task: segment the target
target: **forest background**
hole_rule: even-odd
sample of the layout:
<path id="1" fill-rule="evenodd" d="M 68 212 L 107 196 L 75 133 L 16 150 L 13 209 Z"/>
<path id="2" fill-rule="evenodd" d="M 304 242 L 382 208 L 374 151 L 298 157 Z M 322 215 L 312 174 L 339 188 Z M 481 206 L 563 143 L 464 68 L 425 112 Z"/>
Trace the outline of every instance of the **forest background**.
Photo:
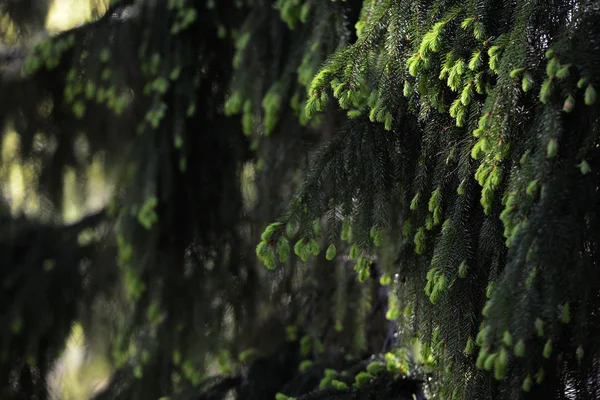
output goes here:
<path id="1" fill-rule="evenodd" d="M 4 0 L 0 2 L 0 120 L 2 127 L 0 258 L 0 398 L 123 399 L 423 399 L 600 398 L 598 346 L 600 272 L 597 267 L 600 131 L 596 91 L 600 69 L 600 5 L 599 1 L 416 0 L 271 0 L 120 0 Z"/>

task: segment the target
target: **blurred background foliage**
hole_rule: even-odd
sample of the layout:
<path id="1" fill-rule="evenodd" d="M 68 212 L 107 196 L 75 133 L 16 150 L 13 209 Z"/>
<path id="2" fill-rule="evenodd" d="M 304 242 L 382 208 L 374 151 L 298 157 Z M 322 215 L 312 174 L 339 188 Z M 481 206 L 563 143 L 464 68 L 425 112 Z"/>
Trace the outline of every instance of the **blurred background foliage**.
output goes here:
<path id="1" fill-rule="evenodd" d="M 0 0 L 0 122 L 2 126 L 0 226 L 0 369 L 0 398 L 193 399 L 285 400 L 334 399 L 466 399 L 598 397 L 598 283 L 597 262 L 598 134 L 597 83 L 600 10 L 596 2 L 400 0 L 114 0 Z"/>
<path id="2" fill-rule="evenodd" d="M 107 385 L 112 369 L 109 361 L 102 353 L 92 350 L 80 324 L 75 324 L 66 342 L 65 348 L 48 376 L 50 398 L 69 400 L 88 399 Z M 43 200 L 38 191 L 39 163 L 20 156 L 20 136 L 15 131 L 10 131 L 3 136 L 2 147 L 2 162 L 0 166 L 0 179 L 5 204 L 9 205 L 12 216 L 24 214 L 32 218 L 45 218 L 42 206 Z M 83 175 L 78 176 L 72 168 L 64 170 L 64 199 L 62 207 L 62 219 L 64 223 L 72 223 L 78 220 L 84 215 L 103 209 L 112 195 L 113 185 L 107 181 L 102 157 L 97 155 L 87 168 Z M 45 27 L 51 34 L 56 34 L 92 20 L 106 11 L 109 2 L 101 0 L 53 0 L 49 7 Z M 84 158 L 88 150 L 85 137 L 81 137 L 76 151 Z M 48 145 L 41 134 L 35 144 L 40 148 Z M 10 39 L 11 26 L 2 28 L 9 32 Z M 4 39 L 4 43 L 12 41 Z"/>
<path id="3" fill-rule="evenodd" d="M 318 123 L 298 125 L 296 120 L 310 76 L 352 29 L 342 8 L 321 8 L 326 14 L 314 31 L 307 25 L 292 46 L 288 23 L 270 3 L 214 2 L 117 2 L 111 6 L 102 0 L 0 2 L 3 27 L 2 163 L 0 167 L 5 223 L 2 234 L 5 258 L 1 277 L 6 289 L 0 318 L 5 327 L 0 378 L 10 383 L 0 391 L 0 397 L 82 399 L 100 393 L 101 398 L 145 398 L 176 392 L 181 398 L 210 389 L 211 378 L 251 373 L 253 362 L 280 352 L 290 361 L 283 365 L 272 364 L 273 372 L 286 374 L 281 384 L 298 372 L 297 347 L 284 344 L 294 329 L 294 344 L 302 340 L 303 366 L 315 356 L 314 373 L 294 390 L 302 392 L 318 384 L 324 366 L 347 366 L 380 349 L 388 333 L 371 326 L 377 338 L 369 344 L 364 332 L 373 287 L 359 288 L 352 278 L 336 285 L 334 278 L 348 275 L 347 260 L 332 270 L 323 268 L 324 259 L 308 268 L 292 268 L 272 274 L 255 261 L 254 250 L 264 226 L 279 214 L 300 184 L 310 148 L 334 134 L 333 120 L 322 130 Z M 269 117 L 269 135 L 277 122 L 288 135 L 272 135 L 269 141 L 262 141 L 263 117 L 260 96 L 274 88 L 294 91 L 294 108 Z M 235 118 L 223 118 L 222 109 L 226 95 L 238 90 L 256 99 L 246 116 L 245 139 Z M 237 383 L 241 398 L 259 398 L 278 389 L 266 372 L 254 382 Z M 222 41 L 225 35 L 238 42 L 255 30 L 274 46 L 257 47 L 260 57 Z M 260 84 L 242 87 L 248 76 L 232 76 L 230 63 L 237 51 L 239 62 L 251 63 Z M 175 23 L 188 29 L 183 40 L 155 17 L 174 7 L 181 9 Z M 133 106 L 128 96 L 149 92 L 157 94 Z M 326 34 L 322 47 L 302 45 L 303 39 L 315 40 Z M 297 66 L 303 64 L 302 85 L 296 85 Z M 335 295 L 337 303 L 324 307 L 321 299 Z M 197 70 L 195 51 L 199 51 L 203 67 Z M 163 60 L 157 55 L 169 49 L 174 52 Z M 331 309 L 336 309 L 336 324 L 331 324 Z M 156 149 L 166 144 L 176 152 Z M 351 334 L 340 333 L 345 324 Z M 201 14 L 202 24 L 192 24 Z M 375 299 L 374 309 L 385 299 Z M 166 103 L 173 110 L 165 116 Z M 156 73 L 169 75 L 167 82 Z"/>

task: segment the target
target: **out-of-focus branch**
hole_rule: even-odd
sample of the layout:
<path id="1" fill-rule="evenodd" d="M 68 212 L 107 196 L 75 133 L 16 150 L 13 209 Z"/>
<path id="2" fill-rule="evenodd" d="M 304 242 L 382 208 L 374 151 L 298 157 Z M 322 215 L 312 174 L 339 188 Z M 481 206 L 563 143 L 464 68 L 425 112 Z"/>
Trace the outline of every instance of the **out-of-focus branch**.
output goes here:
<path id="1" fill-rule="evenodd" d="M 101 27 L 113 23 L 123 23 L 127 21 L 135 19 L 139 14 L 140 3 L 133 0 L 124 0 L 110 7 L 100 18 L 92 22 L 82 24 L 51 37 L 50 40 L 59 40 L 68 36 L 73 35 L 76 43 L 83 43 L 87 36 L 91 35 Z M 49 38 L 46 34 L 38 37 L 31 42 L 20 46 L 6 46 L 0 45 L 0 82 L 12 81 L 21 77 L 21 71 L 26 59 L 33 50 L 34 46 L 38 43 Z"/>

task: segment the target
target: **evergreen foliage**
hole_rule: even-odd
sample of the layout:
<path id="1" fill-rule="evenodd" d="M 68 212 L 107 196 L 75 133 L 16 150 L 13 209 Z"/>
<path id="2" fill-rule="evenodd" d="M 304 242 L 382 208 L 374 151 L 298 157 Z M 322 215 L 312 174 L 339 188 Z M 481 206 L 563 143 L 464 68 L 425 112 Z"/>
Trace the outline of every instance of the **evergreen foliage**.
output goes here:
<path id="1" fill-rule="evenodd" d="M 597 1 L 318 0 L 119 0 L 104 6 L 94 1 L 97 14 L 90 22 L 48 37 L 42 29 L 49 3 L 1 1 L 0 116 L 4 141 L 16 132 L 19 147 L 12 155 L 27 174 L 33 209 L 17 209 L 10 198 L 2 199 L 0 237 L 0 317 L 2 398 L 48 398 L 45 377 L 59 355 L 73 322 L 80 321 L 93 338 L 93 350 L 105 351 L 116 371 L 97 399 L 290 399 L 445 398 L 451 399 L 600 398 L 598 327 L 600 277 L 597 273 L 599 120 L 596 89 L 600 84 L 600 8 Z M 64 221 L 65 171 L 73 171 L 82 201 L 90 168 L 99 163 L 114 188 L 110 202 L 74 223 Z M 1 176 L 3 187 L 9 186 L 11 162 L 3 155 Z"/>
<path id="2" fill-rule="evenodd" d="M 305 112 L 309 118 L 317 115 L 334 99 L 350 121 L 327 146 L 316 153 L 303 186 L 278 223 L 266 229 L 273 251 L 260 246 L 258 254 L 268 266 L 276 263 L 271 256 L 287 224 L 300 224 L 295 250 L 303 258 L 320 252 L 315 243 L 322 236 L 331 247 L 346 239 L 360 280 L 368 279 L 368 266 L 374 256 L 396 261 L 382 264 L 388 275 L 397 277 L 391 287 L 402 294 L 402 302 L 390 303 L 390 309 L 409 307 L 412 318 L 409 324 L 437 361 L 440 397 L 465 399 L 491 396 L 561 398 L 577 393 L 577 398 L 597 398 L 594 334 L 598 278 L 595 274 L 595 208 L 597 204 L 597 178 L 593 178 L 593 159 L 597 157 L 598 109 L 595 105 L 596 75 L 600 67 L 597 44 L 598 5 L 591 1 L 576 6 L 567 2 L 526 2 L 364 1 L 357 27 L 358 40 L 334 52 L 312 80 Z M 320 234 L 310 229 L 316 219 L 326 221 Z"/>

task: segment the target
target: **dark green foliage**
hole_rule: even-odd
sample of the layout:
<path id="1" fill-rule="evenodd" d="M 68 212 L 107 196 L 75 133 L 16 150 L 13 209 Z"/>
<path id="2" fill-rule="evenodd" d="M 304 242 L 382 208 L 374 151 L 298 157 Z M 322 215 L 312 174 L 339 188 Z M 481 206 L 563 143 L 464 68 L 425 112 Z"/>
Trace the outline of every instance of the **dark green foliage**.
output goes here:
<path id="1" fill-rule="evenodd" d="M 333 215 L 321 234 L 337 243 L 340 223 L 351 220 L 351 259 L 361 254 L 355 267 L 362 281 L 366 257 L 392 258 L 387 253 L 396 253 L 396 262 L 382 268 L 400 276 L 401 282 L 394 286 L 416 314 L 410 323 L 439 364 L 440 397 L 487 398 L 497 391 L 511 398 L 521 398 L 526 391 L 537 397 L 562 398 L 573 385 L 581 398 L 596 398 L 598 387 L 587 380 L 598 373 L 594 361 L 561 362 L 575 356 L 578 345 L 597 353 L 593 340 L 598 322 L 594 318 L 599 282 L 595 272 L 595 214 L 598 178 L 592 165 L 597 157 L 598 107 L 594 107 L 599 63 L 596 33 L 600 15 L 590 1 L 576 14 L 568 3 L 522 2 L 365 1 L 358 25 L 358 41 L 335 52 L 312 81 L 306 115 L 317 115 L 334 98 L 352 121 L 314 159 L 302 189 L 282 217 L 281 223 L 300 223 L 301 241 L 316 237 L 307 229 L 312 220 Z M 508 357 L 510 346 L 501 343 L 507 330 L 525 350 L 523 363 Z M 385 236 L 399 243 L 376 249 L 377 240 L 369 232 L 383 228 Z M 473 337 L 480 348 L 478 361 L 464 353 Z M 569 305 L 569 323 L 561 323 L 565 303 Z M 542 366 L 545 378 L 531 379 Z M 476 369 L 494 371 L 495 378 Z"/>
<path id="2" fill-rule="evenodd" d="M 99 324 L 88 311 L 103 296 L 119 299 L 113 320 L 101 330 L 111 342 L 107 352 L 116 370 L 109 386 L 98 398 L 150 398 L 172 394 L 209 396 L 236 385 L 240 398 L 271 398 L 280 387 L 259 388 L 273 384 L 259 367 L 249 367 L 247 379 L 225 378 L 219 383 L 205 374 L 213 360 L 223 358 L 223 369 L 244 370 L 246 357 L 272 351 L 285 335 L 264 320 L 272 314 L 281 314 L 277 319 L 307 327 L 301 360 L 288 360 L 273 368 L 277 373 L 288 371 L 282 381 L 293 379 L 301 361 L 330 359 L 324 348 L 337 354 L 342 348 L 364 356 L 379 351 L 385 338 L 376 337 L 369 343 L 370 332 L 385 332 L 385 320 L 370 321 L 369 287 L 361 288 L 352 278 L 342 283 L 352 271 L 342 263 L 335 269 L 324 268 L 324 261 L 311 267 L 310 277 L 299 271 L 270 276 L 262 283 L 251 252 L 257 240 L 255 229 L 276 216 L 297 185 L 293 179 L 306 153 L 297 150 L 319 140 L 320 131 L 300 127 L 288 137 L 281 136 L 258 148 L 245 140 L 237 120 L 224 116 L 225 97 L 233 76 L 233 85 L 246 79 L 230 69 L 236 51 L 230 34 L 258 27 L 241 21 L 244 14 L 264 13 L 274 21 L 279 21 L 279 14 L 262 5 L 242 10 L 237 2 L 216 3 L 122 1 L 112 5 L 100 19 L 39 43 L 33 50 L 9 59 L 3 78 L 2 119 L 19 134 L 21 159 L 38 163 L 40 173 L 31 190 L 47 198 L 48 208 L 34 218 L 58 220 L 62 201 L 64 167 L 73 167 L 81 177 L 94 158 L 101 155 L 108 175 L 119 189 L 102 216 L 108 229 L 100 244 L 93 242 L 92 266 L 102 260 L 103 275 L 94 266 L 79 276 L 77 243 L 61 243 L 60 251 L 74 258 L 69 269 L 73 274 L 68 305 L 56 305 L 67 313 L 54 321 L 60 328 L 28 332 L 30 345 L 43 347 L 45 363 L 57 358 L 72 323 L 79 319 L 94 338 Z M 285 36 L 273 54 L 249 58 L 260 68 L 276 59 L 290 64 L 265 77 L 264 84 L 246 90 L 269 88 L 283 75 L 288 82 L 284 93 L 287 104 L 295 92 L 298 105 L 304 101 L 305 86 L 327 54 L 335 50 L 341 37 L 351 37 L 339 11 L 348 8 L 326 4 L 316 12 L 325 12 L 316 32 L 304 26 L 303 33 L 317 42 L 319 32 L 331 35 L 321 48 L 290 46 L 291 35 Z M 7 375 L 24 370 L 23 383 L 10 382 L 8 397 L 36 392 L 45 397 L 44 368 L 28 376 L 21 357 L 10 357 L 1 364 Z M 259 159 L 264 165 L 263 173 L 255 162 L 260 201 L 243 209 L 240 179 L 245 163 Z M 7 314 L 30 319 L 41 302 L 33 296 L 23 305 L 7 300 Z M 296 126 L 299 108 L 281 108 L 265 100 L 265 109 L 273 119 L 272 105 L 281 113 L 277 126 Z M 306 51 L 315 53 L 300 72 L 296 70 Z M 7 236 L 6 249 L 14 248 L 20 237 Z M 83 136 L 88 153 L 83 157 L 78 153 Z M 26 345 L 14 349 L 17 356 L 28 354 Z M 335 298 L 330 307 L 322 307 L 322 298 Z M 31 261 L 39 269 L 44 252 Z M 36 145 L 39 140 L 56 143 L 56 147 Z M 29 279 L 47 284 L 42 274 Z M 382 301 L 376 301 L 373 309 L 382 310 Z M 51 335 L 49 343 L 40 339 L 42 334 Z M 47 314 L 53 312 L 55 304 L 49 302 Z M 313 254 L 319 244 L 310 242 Z M 318 222 L 310 228 L 318 232 Z M 298 261 L 289 257 L 290 266 Z"/>
<path id="3" fill-rule="evenodd" d="M 34 398 L 44 395 L 44 379 L 70 331 L 72 322 L 76 317 L 89 286 L 84 283 L 85 272 L 79 268 L 80 264 L 94 254 L 94 243 L 84 244 L 80 242 L 80 235 L 87 229 L 94 229 L 103 218 L 103 214 L 96 214 L 70 226 L 55 226 L 21 218 L 13 220 L 7 215 L 1 215 L 0 250 L 3 258 L 0 274 L 1 289 L 0 294 L 0 324 L 2 328 L 0 358 L 0 379 L 6 383 L 0 391 L 2 399 L 17 396 L 21 398 Z M 95 265 L 87 265 L 87 269 L 95 269 Z"/>
<path id="4" fill-rule="evenodd" d="M 191 24 L 186 35 L 171 34 L 172 25 L 177 24 L 177 11 L 165 1 L 157 4 L 125 2 L 114 6 L 98 21 L 61 34 L 37 46 L 23 63 L 28 77 L 9 76 L 3 81 L 2 116 L 15 127 L 22 140 L 22 157 L 41 161 L 40 189 L 58 204 L 62 190 L 61 170 L 65 165 L 86 166 L 95 152 L 106 154 L 106 162 L 121 190 L 110 206 L 109 217 L 115 228 L 112 234 L 118 250 L 117 263 L 110 261 L 120 276 L 131 313 L 117 335 L 111 355 L 116 368 L 132 365 L 128 372 L 117 373 L 114 394 L 128 398 L 146 398 L 173 392 L 173 374 L 179 374 L 188 382 L 198 382 L 208 352 L 238 335 L 246 321 L 253 321 L 253 291 L 244 288 L 255 281 L 251 263 L 240 263 L 248 249 L 241 241 L 239 231 L 241 199 L 238 179 L 246 145 L 232 122 L 219 112 L 231 75 L 227 73 L 232 55 L 232 46 L 217 37 L 217 25 L 223 22 L 219 14 L 224 9 L 228 18 L 235 17 L 233 3 L 216 10 L 183 8 L 188 15 L 195 14 L 200 23 Z M 60 329 L 53 330 L 48 349 L 60 346 L 77 314 L 73 309 L 60 323 Z M 31 143 L 39 131 L 59 144 L 50 154 L 36 153 Z M 90 158 L 78 159 L 73 153 L 75 134 L 84 134 L 89 144 Z M 39 300 L 31 296 L 28 308 L 9 303 L 10 316 L 28 318 L 29 307 L 38 307 Z M 230 326 L 230 337 L 222 333 L 222 321 L 229 309 L 239 325 Z M 43 101 L 50 103 L 50 112 L 39 118 L 36 111 Z M 75 307 L 83 295 L 70 296 L 72 303 L 65 311 Z M 136 355 L 127 350 L 134 339 L 140 350 Z M 184 355 L 180 363 L 170 362 L 177 350 Z M 79 277 L 69 290 L 81 287 L 83 277 Z M 104 288 L 110 281 L 93 282 L 94 287 Z M 230 299 L 236 303 L 214 302 L 215 298 Z M 124 381 L 129 386 L 125 395 L 120 387 Z M 165 49 L 170 49 L 174 55 L 165 57 Z M 198 340 L 199 328 L 203 331 L 203 340 Z M 201 67 L 195 63 L 199 56 L 203 61 Z M 156 347 L 157 337 L 165 346 Z M 39 392 L 45 384 L 38 379 Z M 159 14 L 173 17 L 156 19 Z M 76 257 L 71 268 L 77 270 Z"/>
<path id="5" fill-rule="evenodd" d="M 5 398 L 44 393 L 43 370 L 58 356 L 71 324 L 78 319 L 90 333 L 99 322 L 88 311 L 104 297 L 118 302 L 115 319 L 105 326 L 115 373 L 100 399 L 223 398 L 231 391 L 238 399 L 314 399 L 411 398 L 419 390 L 413 374 L 429 370 L 434 380 L 423 389 L 433 398 L 468 399 L 568 398 L 598 399 L 598 326 L 600 277 L 597 272 L 599 174 L 597 89 L 600 84 L 600 13 L 596 2 L 482 0 L 248 1 L 132 0 L 113 3 L 103 17 L 38 43 L 33 49 L 17 46 L 1 57 L 0 123 L 19 134 L 21 160 L 35 163 L 34 192 L 43 200 L 44 211 L 26 220 L 7 214 L 0 238 L 0 254 L 5 255 L 0 284 L 9 288 L 3 303 L 3 337 L 0 373 L 9 383 Z M 80 177 L 98 156 L 116 190 L 107 210 L 72 227 L 60 225 L 65 167 L 73 167 Z M 40 23 L 46 5 L 28 15 L 1 1 L 0 12 L 19 28 L 4 40 L 22 46 Z M 102 226 L 102 240 L 80 245 L 73 232 L 89 224 Z M 52 301 L 25 295 L 37 281 Z M 420 342 L 421 355 L 409 354 L 401 344 Z M 29 240 L 26 233 L 37 239 L 25 258 L 20 253 Z M 46 323 L 34 311 L 50 316 L 47 323 L 22 332 L 17 328 Z M 32 351 L 38 364 L 29 368 L 24 360 Z M 56 258 L 54 270 L 44 259 Z M 256 255 L 271 271 L 257 264 Z"/>
<path id="6" fill-rule="evenodd" d="M 237 398 L 250 400 L 267 399 L 301 400 L 318 399 L 367 399 L 376 398 L 398 400 L 424 399 L 422 391 L 422 381 L 415 379 L 397 380 L 393 373 L 382 371 L 375 374 L 369 374 L 364 371 L 368 361 L 353 362 L 343 361 L 324 369 L 321 364 L 301 373 L 291 367 L 295 365 L 300 354 L 298 342 L 282 346 L 269 356 L 261 358 L 252 363 L 244 375 L 232 377 L 216 377 L 208 380 L 193 392 L 180 394 L 170 398 L 179 400 L 190 399 L 212 400 L 225 399 L 228 394 L 236 393 Z M 323 375 L 336 376 L 331 382 L 336 382 L 339 388 L 331 384 L 325 387 L 318 382 Z M 360 376 L 367 376 L 360 387 L 353 383 Z M 333 367 L 344 368 L 337 372 Z"/>

